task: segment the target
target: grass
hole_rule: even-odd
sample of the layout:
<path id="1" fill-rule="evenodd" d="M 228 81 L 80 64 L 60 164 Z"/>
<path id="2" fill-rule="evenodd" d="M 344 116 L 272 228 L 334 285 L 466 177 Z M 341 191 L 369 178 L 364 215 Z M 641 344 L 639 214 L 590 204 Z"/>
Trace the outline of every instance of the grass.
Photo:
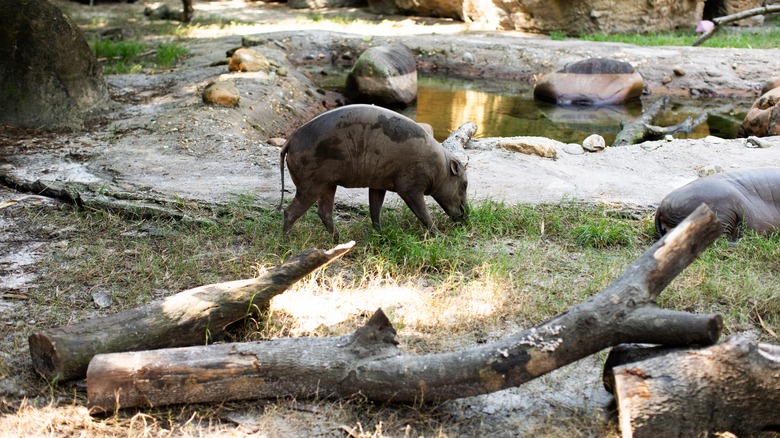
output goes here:
<path id="1" fill-rule="evenodd" d="M 137 73 L 149 69 L 155 70 L 168 69 L 173 67 L 188 55 L 188 50 L 178 42 L 162 43 L 152 46 L 137 40 L 126 41 L 122 40 L 116 41 L 108 39 L 93 38 L 89 43 L 97 58 L 104 61 L 104 74 Z"/>
<path id="2" fill-rule="evenodd" d="M 337 222 L 343 237 L 358 241 L 356 247 L 342 258 L 302 280 L 229 334 L 229 341 L 257 340 L 291 336 L 334 336 L 353 332 L 378 306 L 384 309 L 397 329 L 402 348 L 421 354 L 463 348 L 501 337 L 558 315 L 602 290 L 654 242 L 651 214 L 626 216 L 614 208 L 573 203 L 550 205 L 508 205 L 491 199 L 473 204 L 468 223 L 452 223 L 437 209 L 434 214 L 440 233 L 427 233 L 407 208 L 384 208 L 382 231 L 372 229 L 366 208 L 339 209 Z M 17 312 L 7 316 L 0 329 L 3 353 L 0 357 L 0 376 L 12 376 L 27 396 L 7 399 L 0 431 L 12 429 L 50 433 L 105 435 L 136 433 L 185 435 L 226 432 L 235 426 L 220 419 L 250 415 L 266 434 L 285 436 L 288 424 L 332 423 L 345 425 L 359 436 L 395 436 L 407 429 L 428 436 L 455 436 L 479 432 L 479 415 L 472 421 L 454 415 L 448 406 L 414 407 L 376 405 L 357 399 L 334 402 L 318 401 L 280 402 L 260 405 L 256 402 L 201 406 L 176 406 L 124 411 L 102 420 L 86 414 L 83 386 L 43 382 L 31 374 L 25 341 L 30 332 L 126 309 L 199 285 L 249 277 L 308 248 L 334 245 L 313 210 L 300 219 L 289 236 L 281 237 L 281 213 L 257 208 L 252 197 L 239 197 L 217 212 L 191 211 L 193 215 L 209 215 L 208 223 L 186 223 L 125 217 L 103 211 L 25 208 L 16 215 L 19 231 L 48 243 L 41 279 Z M 780 275 L 780 236 L 763 237 L 748 233 L 736 246 L 721 238 L 673 282 L 658 300 L 662 307 L 699 313 L 722 313 L 728 333 L 751 330 L 763 340 L 776 341 L 770 334 L 780 332 L 780 302 L 776 288 Z M 540 435 L 616 435 L 616 425 L 582 412 L 558 413 L 555 423 L 542 426 Z M 112 293 L 115 303 L 107 310 L 95 310 L 90 294 L 98 289 Z"/>
<path id="3" fill-rule="evenodd" d="M 722 48 L 774 49 L 780 47 L 780 29 L 772 27 L 756 31 L 741 29 L 723 29 L 702 44 L 703 47 Z M 592 34 L 582 35 L 578 38 L 586 41 L 601 42 L 620 42 L 643 46 L 691 46 L 700 36 L 691 31 L 670 32 L 645 34 Z"/>

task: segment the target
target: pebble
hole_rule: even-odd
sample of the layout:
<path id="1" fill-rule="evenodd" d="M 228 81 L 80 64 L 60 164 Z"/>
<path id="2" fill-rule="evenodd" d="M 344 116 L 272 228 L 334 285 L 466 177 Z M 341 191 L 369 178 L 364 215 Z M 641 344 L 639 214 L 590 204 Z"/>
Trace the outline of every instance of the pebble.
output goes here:
<path id="1" fill-rule="evenodd" d="M 755 136 L 750 136 L 746 139 L 745 146 L 749 148 L 768 148 L 772 147 L 772 144 L 766 140 Z"/>
<path id="2" fill-rule="evenodd" d="M 717 165 L 707 165 L 699 169 L 697 173 L 699 177 L 703 177 L 723 172 L 723 168 L 721 166 Z"/>
<path id="3" fill-rule="evenodd" d="M 565 152 L 572 155 L 581 155 L 585 153 L 585 151 L 581 145 L 573 143 L 569 143 L 564 146 L 564 152 Z"/>
<path id="4" fill-rule="evenodd" d="M 462 56 L 462 58 L 461 58 L 463 62 L 469 64 L 473 64 L 475 61 L 475 59 L 473 55 L 469 52 L 465 52 Z"/>
<path id="5" fill-rule="evenodd" d="M 582 146 L 584 150 L 591 152 L 597 152 L 603 150 L 606 146 L 605 139 L 600 135 L 596 134 L 592 134 L 586 138 L 583 142 Z"/>

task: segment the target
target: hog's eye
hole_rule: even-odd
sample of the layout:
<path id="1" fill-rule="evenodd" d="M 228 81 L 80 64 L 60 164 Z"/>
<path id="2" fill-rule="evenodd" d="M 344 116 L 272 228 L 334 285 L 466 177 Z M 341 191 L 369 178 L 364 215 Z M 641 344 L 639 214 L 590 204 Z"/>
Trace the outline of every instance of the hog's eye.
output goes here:
<path id="1" fill-rule="evenodd" d="M 468 182 L 463 182 L 462 186 L 462 190 L 465 191 L 466 191 L 468 186 Z"/>

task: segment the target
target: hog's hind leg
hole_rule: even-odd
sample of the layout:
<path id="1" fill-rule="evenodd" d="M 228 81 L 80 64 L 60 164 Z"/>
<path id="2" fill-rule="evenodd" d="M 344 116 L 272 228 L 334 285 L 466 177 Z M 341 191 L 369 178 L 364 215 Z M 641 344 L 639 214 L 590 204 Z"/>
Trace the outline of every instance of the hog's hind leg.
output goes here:
<path id="1" fill-rule="evenodd" d="M 317 202 L 318 206 L 317 212 L 327 231 L 333 235 L 334 240 L 338 240 L 340 235 L 338 231 L 335 228 L 332 215 L 334 207 L 335 193 L 337 188 L 336 184 L 325 188 L 322 192 Z"/>
<path id="2" fill-rule="evenodd" d="M 284 222 L 283 229 L 284 233 L 288 233 L 294 224 L 317 200 L 319 196 L 319 193 L 312 194 L 309 191 L 305 196 L 302 191 L 297 190 L 294 198 L 284 211 Z"/>
<path id="3" fill-rule="evenodd" d="M 373 227 L 378 230 L 380 229 L 380 214 L 383 203 L 385 198 L 386 190 L 378 189 L 373 189 L 369 188 L 369 201 L 370 215 Z"/>

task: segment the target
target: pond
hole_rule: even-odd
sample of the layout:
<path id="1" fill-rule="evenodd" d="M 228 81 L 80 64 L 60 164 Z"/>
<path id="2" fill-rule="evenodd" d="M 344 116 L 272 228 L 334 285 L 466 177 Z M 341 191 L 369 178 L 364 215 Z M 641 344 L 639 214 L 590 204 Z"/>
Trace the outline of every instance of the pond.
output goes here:
<path id="1" fill-rule="evenodd" d="M 562 106 L 534 100 L 532 84 L 518 82 L 456 79 L 434 76 L 420 76 L 418 78 L 418 96 L 416 102 L 399 112 L 419 122 L 429 123 L 433 128 L 435 137 L 440 141 L 444 140 L 451 132 L 467 121 L 474 121 L 479 128 L 476 137 L 541 136 L 568 143 L 580 143 L 591 134 L 601 134 L 610 145 L 621 128 L 621 121 L 632 121 L 641 115 L 643 105 L 648 105 L 661 96 L 645 96 L 639 101 L 624 105 L 598 107 L 578 106 Z M 691 133 L 675 135 L 679 138 L 701 138 L 712 135 L 724 138 L 736 138 L 738 129 L 754 99 L 692 98 L 673 96 L 671 106 L 656 118 L 655 125 L 670 126 L 681 122 L 690 116 L 695 118 L 702 112 L 708 112 L 708 120 L 694 129 Z M 326 82 L 320 82 L 321 86 L 332 89 L 342 89 L 346 75 L 328 74 Z"/>

